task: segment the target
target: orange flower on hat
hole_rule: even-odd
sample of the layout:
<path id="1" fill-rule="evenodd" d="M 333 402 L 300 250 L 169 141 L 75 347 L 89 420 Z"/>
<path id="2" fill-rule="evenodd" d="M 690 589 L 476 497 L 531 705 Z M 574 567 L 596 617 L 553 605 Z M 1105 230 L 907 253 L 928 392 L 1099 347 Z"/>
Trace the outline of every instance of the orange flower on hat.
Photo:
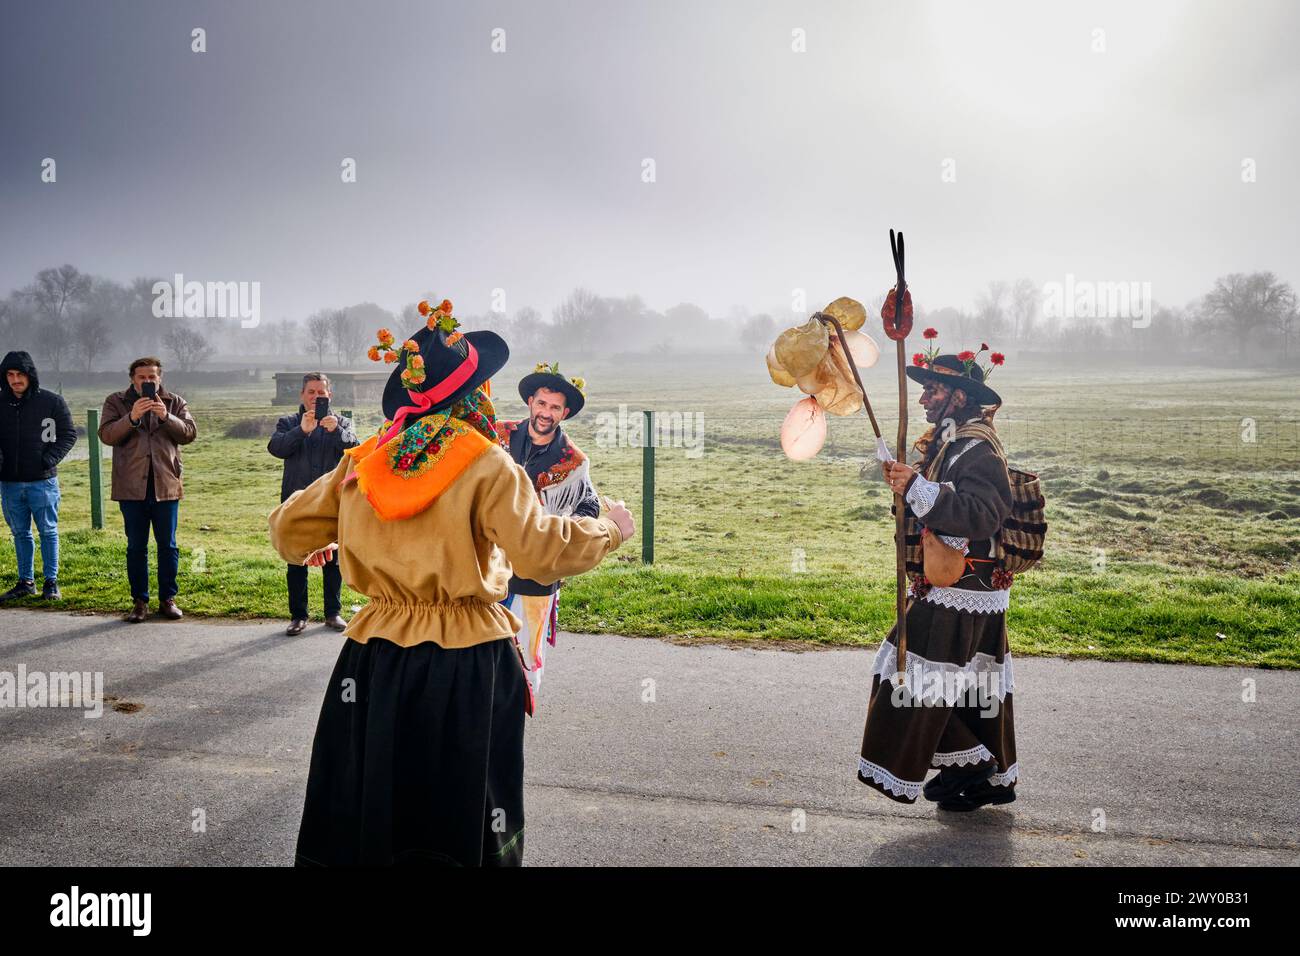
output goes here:
<path id="1" fill-rule="evenodd" d="M 419 345 L 412 339 L 408 339 L 403 344 L 403 348 L 409 352 L 415 353 L 419 353 Z"/>
<path id="2" fill-rule="evenodd" d="M 408 367 L 416 369 L 420 369 L 424 367 L 424 358 L 420 355 L 417 354 L 408 359 Z"/>
<path id="3" fill-rule="evenodd" d="M 419 314 L 423 316 L 427 315 L 431 312 L 431 307 L 427 301 L 422 300 L 417 307 Z"/>
<path id="4" fill-rule="evenodd" d="M 397 361 L 397 353 L 393 351 L 389 351 L 384 353 L 384 361 L 391 364 Z"/>
<path id="5" fill-rule="evenodd" d="M 446 315 L 450 315 L 453 310 L 453 305 L 451 301 L 445 298 L 439 305 L 438 310 L 439 311 Z"/>
<path id="6" fill-rule="evenodd" d="M 395 338 L 392 332 L 386 328 L 382 328 L 378 330 L 377 337 L 380 344 L 389 348 L 394 343 Z"/>
<path id="7" fill-rule="evenodd" d="M 372 361 L 380 361 L 379 351 L 377 346 L 371 346 L 368 350 L 367 354 L 369 359 Z"/>

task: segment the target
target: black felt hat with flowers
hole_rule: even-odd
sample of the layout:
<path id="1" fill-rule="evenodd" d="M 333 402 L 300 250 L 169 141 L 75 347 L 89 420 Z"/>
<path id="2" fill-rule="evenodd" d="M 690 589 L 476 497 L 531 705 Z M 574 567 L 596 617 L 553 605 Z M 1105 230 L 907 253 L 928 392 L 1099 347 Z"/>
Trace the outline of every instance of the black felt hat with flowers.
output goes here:
<path id="1" fill-rule="evenodd" d="M 965 351 L 955 354 L 939 354 L 936 345 L 925 352 L 918 352 L 913 357 L 913 364 L 906 369 L 906 375 L 917 383 L 939 385 L 949 389 L 962 389 L 973 404 L 983 406 L 1001 405 L 1002 398 L 985 383 L 994 366 L 1001 366 L 1006 361 L 1002 353 L 992 352 L 990 358 L 991 366 L 987 368 L 978 363 L 978 355 L 990 348 L 982 342 L 979 351 Z M 937 331 L 930 328 L 924 331 L 924 337 L 931 341 L 937 337 Z"/>
<path id="2" fill-rule="evenodd" d="M 452 315 L 452 302 L 444 300 L 437 308 L 421 301 L 418 311 L 426 317 L 426 325 L 398 346 L 392 333 L 385 328 L 378 331 L 378 345 L 370 347 L 368 355 L 373 360 L 396 364 L 382 396 L 382 410 L 386 419 L 394 420 L 400 409 L 418 406 L 418 414 L 409 414 L 407 421 L 444 409 L 488 380 L 506 364 L 509 356 L 508 344 L 492 331 L 460 332 L 458 322 Z"/>
<path id="3" fill-rule="evenodd" d="M 519 383 L 519 393 L 525 404 L 540 387 L 565 394 L 568 412 L 567 419 L 573 419 L 579 412 L 585 403 L 585 380 L 580 377 L 566 378 L 560 373 L 558 363 L 538 363 L 533 372 L 523 378 Z"/>

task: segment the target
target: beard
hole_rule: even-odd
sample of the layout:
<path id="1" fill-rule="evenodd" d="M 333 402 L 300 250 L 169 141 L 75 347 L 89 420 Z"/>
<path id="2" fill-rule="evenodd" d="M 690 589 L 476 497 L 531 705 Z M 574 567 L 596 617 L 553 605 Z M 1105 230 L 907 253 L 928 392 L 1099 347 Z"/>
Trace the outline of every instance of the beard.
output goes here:
<path id="1" fill-rule="evenodd" d="M 552 418 L 547 424 L 540 423 L 537 416 L 533 416 L 530 420 L 530 427 L 538 434 L 548 434 L 552 432 L 557 424 L 556 420 Z"/>

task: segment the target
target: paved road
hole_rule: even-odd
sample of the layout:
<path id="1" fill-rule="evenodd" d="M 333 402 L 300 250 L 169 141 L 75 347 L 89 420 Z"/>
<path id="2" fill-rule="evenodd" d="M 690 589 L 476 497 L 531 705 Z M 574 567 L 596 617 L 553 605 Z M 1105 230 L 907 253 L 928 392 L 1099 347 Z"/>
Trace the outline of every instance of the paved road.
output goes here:
<path id="1" fill-rule="evenodd" d="M 860 650 L 794 652 L 675 644 L 649 639 L 563 634 L 550 660 L 540 715 L 529 723 L 527 751 L 528 864 L 1018 864 L 1300 864 L 1298 788 L 1300 769 L 1300 672 L 1016 658 L 1016 712 L 1021 779 L 1017 803 L 964 816 L 892 803 L 855 781 L 871 653 Z M 315 719 L 342 638 L 319 625 L 296 639 L 282 636 L 283 623 L 153 622 L 135 627 L 101 616 L 7 609 L 0 612 L 0 671 L 100 670 L 117 707 L 92 720 L 69 708 L 0 709 L 0 864 L 282 864 L 291 860 Z M 1246 678 L 1255 681 L 1256 702 L 1241 701 Z M 207 831 L 193 832 L 195 811 L 202 810 Z M 1105 814 L 1105 832 L 1093 832 L 1098 813 Z"/>

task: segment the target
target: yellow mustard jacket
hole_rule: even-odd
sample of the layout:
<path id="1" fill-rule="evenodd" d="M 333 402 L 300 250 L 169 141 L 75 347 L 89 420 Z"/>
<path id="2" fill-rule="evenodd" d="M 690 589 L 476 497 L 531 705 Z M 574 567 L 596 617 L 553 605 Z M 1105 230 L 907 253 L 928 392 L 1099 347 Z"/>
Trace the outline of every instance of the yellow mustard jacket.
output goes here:
<path id="1" fill-rule="evenodd" d="M 313 552 L 337 541 L 342 578 L 370 602 L 350 620 L 346 636 L 361 643 L 380 637 L 405 647 L 430 640 L 448 648 L 461 648 L 516 635 L 522 622 L 501 604 L 512 572 L 545 584 L 592 569 L 623 542 L 616 524 L 606 517 L 565 518 L 546 514 L 530 481 L 505 450 L 493 444 L 477 455 L 425 509 L 394 521 L 381 519 L 356 480 L 347 480 L 357 464 L 350 454 L 334 470 L 285 500 L 269 517 L 272 545 L 287 562 L 301 564 Z"/>

